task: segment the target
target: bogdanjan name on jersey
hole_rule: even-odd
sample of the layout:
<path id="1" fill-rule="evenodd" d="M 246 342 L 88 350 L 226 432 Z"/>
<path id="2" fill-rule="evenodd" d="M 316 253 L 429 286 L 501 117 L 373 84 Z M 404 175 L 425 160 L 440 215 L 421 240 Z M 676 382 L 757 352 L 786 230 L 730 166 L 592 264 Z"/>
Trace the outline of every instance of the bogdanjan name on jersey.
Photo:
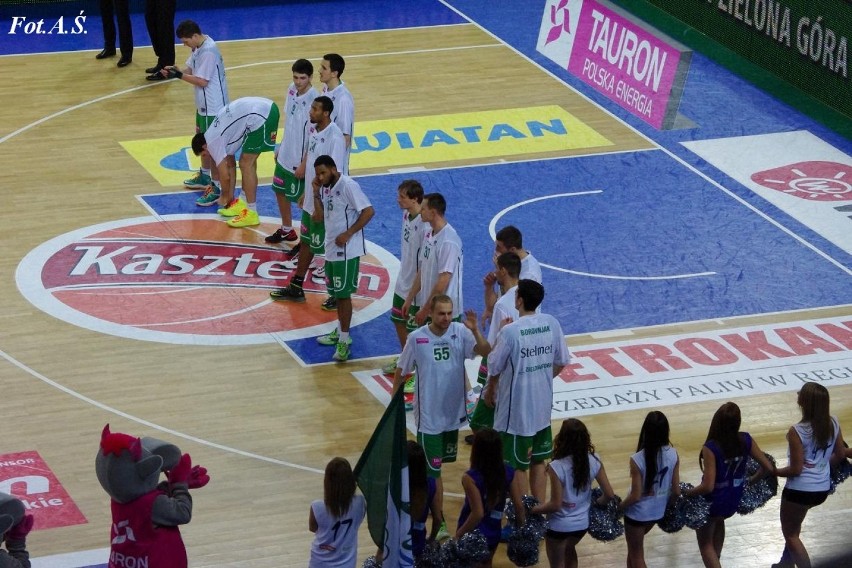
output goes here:
<path id="1" fill-rule="evenodd" d="M 520 331 L 520 335 L 523 336 L 549 332 L 550 328 L 549 324 L 544 326 L 539 326 L 531 328 L 521 329 Z"/>

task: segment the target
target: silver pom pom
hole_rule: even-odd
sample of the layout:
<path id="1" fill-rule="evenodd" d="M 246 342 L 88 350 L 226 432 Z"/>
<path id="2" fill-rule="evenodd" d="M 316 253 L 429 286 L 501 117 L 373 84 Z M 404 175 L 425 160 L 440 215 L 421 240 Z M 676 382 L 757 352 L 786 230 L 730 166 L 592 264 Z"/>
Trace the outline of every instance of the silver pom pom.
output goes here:
<path id="1" fill-rule="evenodd" d="M 524 496 L 523 501 L 526 512 L 526 518 L 525 525 L 531 534 L 539 541 L 544 539 L 548 526 L 547 518 L 542 514 L 537 513 L 535 514 L 531 513 L 531 509 L 540 503 L 534 496 Z"/>
<path id="2" fill-rule="evenodd" d="M 491 555 L 486 537 L 477 529 L 463 535 L 458 541 L 456 549 L 457 556 L 464 562 L 471 566 L 479 564 L 486 561 Z"/>
<path id="3" fill-rule="evenodd" d="M 833 494 L 839 484 L 843 483 L 852 473 L 852 465 L 847 458 L 839 463 L 837 467 L 832 467 L 831 470 L 829 494 Z"/>
<path id="4" fill-rule="evenodd" d="M 458 552 L 458 542 L 454 539 L 450 539 L 442 542 L 440 549 L 440 566 L 444 567 L 457 566 L 460 568 L 469 568 L 470 564 L 463 561 Z"/>
<path id="5" fill-rule="evenodd" d="M 747 478 L 740 504 L 737 509 L 737 513 L 741 515 L 746 515 L 765 505 L 773 496 L 777 495 L 778 485 L 778 478 L 772 475 L 768 475 L 752 483 Z M 746 467 L 748 477 L 752 477 L 760 468 L 759 463 L 749 456 Z M 774 457 L 768 454 L 764 454 L 769 461 L 774 465 L 776 463 Z"/>
<path id="6" fill-rule="evenodd" d="M 505 514 L 510 525 L 516 525 L 516 514 L 513 500 L 508 497 L 504 510 Z M 521 498 L 526 512 L 529 517 L 529 512 L 532 507 L 539 504 L 538 500 L 534 497 L 530 495 L 525 495 Z"/>
<path id="7" fill-rule="evenodd" d="M 686 526 L 691 529 L 696 530 L 702 527 L 707 523 L 710 506 L 710 502 L 701 495 L 686 497 L 683 493 L 688 489 L 692 489 L 693 485 L 681 481 L 680 485 L 683 501 L 683 508 Z"/>
<path id="8" fill-rule="evenodd" d="M 522 527 L 513 531 L 507 542 L 507 555 L 510 561 L 516 565 L 522 567 L 533 566 L 538 564 L 539 556 L 539 544 L 540 538 L 535 527 L 529 523 L 525 523 Z"/>
<path id="9" fill-rule="evenodd" d="M 589 512 L 589 527 L 588 532 L 591 537 L 602 542 L 607 542 L 612 541 L 624 534 L 624 525 L 619 519 L 618 505 L 622 499 L 618 497 L 610 500 L 606 505 L 602 507 L 596 504 L 597 499 L 603 495 L 601 488 L 596 488 L 592 490 L 592 503 Z"/>
<path id="10" fill-rule="evenodd" d="M 362 568 L 380 568 L 381 565 L 377 563 L 375 556 L 369 556 L 369 557 L 365 559 L 363 563 Z"/>
<path id="11" fill-rule="evenodd" d="M 428 544 L 419 558 L 415 560 L 415 568 L 445 568 L 441 558 L 441 545 L 437 542 L 432 542 Z"/>
<path id="12" fill-rule="evenodd" d="M 684 510 L 684 497 L 681 495 L 674 501 L 668 504 L 663 517 L 659 522 L 658 525 L 664 532 L 672 534 L 682 530 L 686 523 L 686 518 Z"/>

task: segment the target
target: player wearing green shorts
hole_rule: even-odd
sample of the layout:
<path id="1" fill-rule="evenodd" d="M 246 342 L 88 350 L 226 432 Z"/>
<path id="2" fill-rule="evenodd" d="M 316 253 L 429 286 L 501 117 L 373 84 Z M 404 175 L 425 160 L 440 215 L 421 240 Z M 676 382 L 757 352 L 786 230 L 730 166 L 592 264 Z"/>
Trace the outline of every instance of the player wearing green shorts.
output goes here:
<path id="1" fill-rule="evenodd" d="M 545 460 L 550 456 L 552 445 L 550 428 L 553 399 L 553 380 L 569 361 L 570 355 L 559 323 L 552 315 L 535 313 L 544 297 L 544 288 L 534 280 L 522 279 L 517 284 L 515 303 L 519 316 L 517 320 L 504 326 L 498 335 L 496 343 L 488 356 L 488 383 L 484 391 L 485 402 L 495 408 L 494 429 L 503 434 L 505 461 L 516 468 L 516 475 L 521 475 L 525 492 L 528 483 L 532 493 L 540 502 L 544 502 L 546 486 Z"/>
<path id="2" fill-rule="evenodd" d="M 521 261 L 518 255 L 512 252 L 507 252 L 495 258 L 495 276 L 502 292 L 501 296 L 493 306 L 492 313 L 487 335 L 487 339 L 491 345 L 496 344 L 497 337 L 501 329 L 507 323 L 518 319 L 519 315 L 515 305 L 516 290 L 521 266 Z M 486 404 L 484 400 L 480 397 L 470 418 L 470 424 L 473 432 L 486 427 L 493 427 L 494 413 L 494 408 Z M 483 389 L 487 381 L 487 357 L 482 360 L 477 379 Z M 490 285 L 485 278 L 485 294 L 487 298 Z"/>
<path id="3" fill-rule="evenodd" d="M 417 433 L 417 441 L 424 449 L 427 459 L 427 475 L 436 479 L 441 477 L 441 467 L 443 463 L 451 463 L 456 461 L 458 450 L 458 436 L 459 432 L 456 428 L 455 430 L 447 431 L 436 434 L 430 434 L 419 431 Z"/>
<path id="4" fill-rule="evenodd" d="M 244 97 L 234 101 L 223 108 L 205 133 L 197 133 L 192 140 L 192 150 L 197 155 L 208 154 L 216 164 L 222 185 L 219 214 L 229 218 L 228 225 L 232 227 L 254 226 L 260 223 L 256 208 L 257 174 L 257 159 L 261 153 L 274 150 L 280 111 L 272 100 L 260 97 Z M 239 162 L 242 179 L 242 188 L 247 200 L 233 199 L 236 183 L 236 164 L 235 155 L 242 150 Z"/>
<path id="5" fill-rule="evenodd" d="M 266 242 L 275 244 L 283 242 L 294 245 L 300 241 L 292 226 L 292 204 L 298 204 L 303 196 L 305 185 L 305 166 L 302 161 L 305 155 L 311 123 L 309 117 L 311 105 L 318 94 L 312 87 L 313 64 L 305 59 L 298 59 L 292 66 L 292 81 L 289 85 L 283 114 L 283 134 L 280 145 L 276 152 L 276 164 L 272 184 L 282 221 L 281 227 L 265 238 Z"/>
<path id="6" fill-rule="evenodd" d="M 428 475 L 437 478 L 436 498 L 438 505 L 442 504 L 443 486 L 441 479 L 441 467 L 444 462 L 456 461 L 459 428 L 465 424 L 467 419 L 465 404 L 465 360 L 486 355 L 491 348 L 478 329 L 476 314 L 472 311 L 466 312 L 462 323 L 452 321 L 453 302 L 447 295 L 438 295 L 431 301 L 430 312 L 431 322 L 411 332 L 408 336 L 395 372 L 394 390 L 402 387 L 406 375 L 416 370 L 417 378 L 415 389 L 413 414 L 417 428 L 417 436 L 426 453 Z"/>
<path id="7" fill-rule="evenodd" d="M 403 306 L 417 274 L 417 261 L 424 235 L 429 228 L 420 215 L 421 206 L 424 192 L 421 184 L 415 180 L 405 180 L 398 186 L 397 203 L 402 212 L 400 267 L 395 286 L 390 319 L 394 324 L 401 350 L 405 343 L 408 333 L 417 327 L 413 317 L 419 309 L 416 302 L 408 307 L 407 313 L 403 313 Z M 382 368 L 383 372 L 389 375 L 395 371 L 397 358 L 395 358 Z"/>
<path id="8" fill-rule="evenodd" d="M 532 464 L 544 464 L 545 460 L 551 457 L 553 447 L 551 426 L 550 425 L 530 436 L 524 436 L 500 432 L 500 436 L 503 443 L 504 455 L 504 461 L 518 471 L 529 471 Z"/>
<path id="9" fill-rule="evenodd" d="M 179 23 L 175 31 L 177 37 L 191 52 L 182 71 L 173 66 L 169 66 L 160 71 L 162 75 L 171 78 L 176 78 L 193 85 L 196 110 L 195 133 L 205 133 L 221 109 L 230 102 L 223 58 L 216 42 L 210 37 L 202 33 L 199 25 L 191 20 L 185 20 Z M 215 204 L 220 194 L 218 174 L 209 155 L 202 155 L 200 171 L 184 181 L 184 186 L 190 189 L 203 189 L 207 191 L 195 201 L 200 206 L 209 206 Z"/>
<path id="10" fill-rule="evenodd" d="M 425 233 L 418 257 L 418 269 L 402 310 L 405 314 L 411 304 L 419 304 L 420 308 L 415 315 L 416 325 L 425 325 L 429 315 L 429 306 L 433 297 L 444 293 L 452 299 L 454 306 L 453 318 L 458 318 L 462 315 L 463 298 L 462 294 L 463 252 L 462 242 L 454 227 L 446 219 L 447 200 L 439 193 L 432 193 L 424 195 L 421 209 L 421 218 L 428 226 Z M 468 409 L 472 412 L 476 402 L 476 395 L 466 378 L 466 397 Z"/>
<path id="11" fill-rule="evenodd" d="M 272 291 L 269 295 L 275 300 L 297 302 L 305 302 L 303 283 L 315 255 L 324 254 L 324 246 L 326 241 L 323 214 L 315 215 L 317 209 L 310 193 L 306 191 L 302 206 L 303 211 L 300 240 L 306 246 L 300 246 L 297 260 L 283 263 L 284 267 L 295 271 L 288 286 Z M 341 131 L 330 119 L 333 103 L 328 97 L 318 96 L 311 104 L 309 115 L 312 125 L 308 132 L 307 148 L 303 160 L 303 164 L 314 164 L 321 155 L 329 155 L 334 163 L 345 163 L 346 155 L 345 140 Z M 305 168 L 305 179 L 306 187 L 312 187 L 316 171 L 312 165 Z M 336 310 L 336 301 L 332 296 L 323 305 L 323 309 Z M 338 172 L 345 176 L 348 170 L 337 168 Z"/>
<path id="12" fill-rule="evenodd" d="M 364 228 L 373 216 L 374 210 L 369 200 L 354 179 L 339 172 L 331 156 L 323 155 L 315 160 L 314 164 L 316 176 L 313 181 L 313 195 L 315 210 L 312 221 L 317 221 L 322 215 L 325 226 L 326 277 L 329 292 L 336 301 L 338 325 L 334 331 L 317 339 L 320 344 L 335 346 L 334 361 L 347 361 L 351 354 L 351 340 L 349 333 L 353 310 L 351 297 L 358 287 L 360 257 L 366 255 L 366 244 Z"/>

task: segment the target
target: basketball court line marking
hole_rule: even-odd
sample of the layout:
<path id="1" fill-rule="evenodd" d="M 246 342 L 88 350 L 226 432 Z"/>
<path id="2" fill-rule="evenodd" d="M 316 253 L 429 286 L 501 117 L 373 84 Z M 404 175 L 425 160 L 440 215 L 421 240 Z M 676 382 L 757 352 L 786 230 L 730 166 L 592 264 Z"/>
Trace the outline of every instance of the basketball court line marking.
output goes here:
<path id="1" fill-rule="evenodd" d="M 452 51 L 473 49 L 494 48 L 501 48 L 505 46 L 499 44 L 476 44 L 476 45 L 434 48 L 428 48 L 416 50 L 410 50 L 364 54 L 347 55 L 347 60 L 365 58 L 430 53 Z M 292 64 L 292 59 L 285 60 L 273 60 L 249 63 L 225 69 L 228 70 L 240 69 L 271 64 Z M 312 57 L 305 57 L 305 59 L 321 59 L 323 56 L 314 56 Z"/>
<path id="2" fill-rule="evenodd" d="M 318 469 L 242 450 L 177 431 L 122 411 L 84 395 L 49 378 L 28 366 L 0 349 L 0 356 L 8 362 L 31 376 L 56 389 L 81 401 L 104 411 L 163 433 L 184 439 L 188 441 L 236 455 L 269 463 L 318 474 L 324 474 L 324 469 Z"/>
<path id="3" fill-rule="evenodd" d="M 106 566 L 109 560 L 110 548 L 102 548 L 83 551 L 64 553 L 47 556 L 30 558 L 32 568 L 65 568 L 83 566 Z"/>
<path id="4" fill-rule="evenodd" d="M 534 157 L 525 157 L 519 154 L 517 159 L 506 160 L 502 159 L 496 162 L 487 162 L 468 164 L 452 164 L 430 167 L 418 166 L 412 169 L 408 168 L 390 168 L 382 172 L 376 172 L 352 174 L 352 178 L 364 178 L 411 173 L 424 173 L 460 169 L 501 166 L 513 164 L 542 162 L 601 156 L 609 156 L 630 153 L 661 151 L 656 147 L 616 150 L 598 152 L 578 153 L 569 155 Z M 199 193 L 197 189 L 180 188 L 175 190 L 139 194 L 135 196 L 145 209 L 149 211 L 152 215 L 156 215 L 144 200 L 145 197 L 151 197 L 190 193 Z M 259 183 L 258 188 L 270 186 L 270 183 Z M 207 214 L 211 218 L 222 218 L 215 215 Z M 240 183 L 235 188 L 242 188 Z M 198 213 L 199 216 L 205 213 Z"/>
<path id="5" fill-rule="evenodd" d="M 169 83 L 165 82 L 155 82 L 145 85 L 141 85 L 106 95 L 74 105 L 41 118 L 14 131 L 0 138 L 1 144 L 18 135 L 55 118 L 87 106 L 126 94 L 141 90 L 160 86 Z M 434 48 L 415 50 L 363 54 L 347 56 L 348 59 L 427 53 L 442 51 L 448 51 L 497 47 L 504 47 L 499 44 L 488 44 L 442 48 Z M 255 62 L 226 68 L 226 72 L 244 68 L 270 64 L 281 64 L 292 63 L 291 59 L 277 61 Z M 314 59 L 321 59 L 322 56 L 315 56 Z"/>
<path id="6" fill-rule="evenodd" d="M 605 279 L 640 281 L 681 279 L 714 275 L 717 272 L 711 272 L 691 273 L 662 276 L 623 276 L 591 273 L 567 269 L 544 263 L 540 263 L 541 266 L 555 271 L 582 276 Z M 602 194 L 604 190 L 591 190 L 579 192 L 564 193 L 542 196 L 529 199 L 519 202 L 507 207 L 500 211 L 494 216 L 489 224 L 489 232 L 492 239 L 496 241 L 496 224 L 506 213 L 522 206 L 532 203 L 544 200 L 562 197 L 578 197 L 582 196 Z"/>
<path id="7" fill-rule="evenodd" d="M 193 291 L 198 287 L 187 287 L 176 289 L 171 289 L 165 286 L 154 286 L 148 285 L 148 287 L 158 288 L 158 291 L 154 292 L 130 292 L 124 291 L 118 292 L 114 292 L 99 290 L 96 292 L 89 293 L 84 290 L 78 290 L 79 295 L 112 296 L 133 296 L 156 295 L 182 293 Z M 60 290 L 69 290 L 77 288 L 72 286 L 57 288 Z"/>
<path id="8" fill-rule="evenodd" d="M 325 470 L 302 465 L 242 450 L 177 431 L 127 413 L 95 400 L 52 380 L 6 353 L 4 350 L 0 349 L 0 356 L 8 362 L 31 376 L 56 389 L 81 401 L 104 411 L 163 433 L 178 437 L 197 444 L 243 457 L 321 475 L 325 474 Z M 444 495 L 462 499 L 465 495 L 448 492 Z"/>
<path id="9" fill-rule="evenodd" d="M 328 32 L 313 34 L 303 34 L 287 36 L 278 36 L 259 38 L 248 38 L 217 41 L 218 44 L 237 43 L 261 41 L 270 41 L 284 39 L 291 39 L 346 35 L 353 35 L 357 34 L 413 30 L 452 27 L 470 26 L 473 24 L 469 23 L 442 24 L 380 29 L 347 31 L 341 32 Z M 32 55 L 46 55 L 97 52 L 101 50 L 96 48 L 94 49 L 79 49 L 59 51 L 0 54 L 0 58 L 9 57 L 16 57 Z M 145 48 L 152 48 L 152 45 L 133 46 L 138 49 Z M 182 47 L 182 44 L 175 44 L 176 47 Z"/>
<path id="10" fill-rule="evenodd" d="M 564 85 L 586 101 L 622 124 L 637 135 L 665 153 L 674 160 L 735 200 L 795 240 L 852 277 L 852 268 L 847 267 L 837 260 L 780 223 L 750 204 L 740 197 L 688 163 L 667 148 L 661 145 L 616 115 L 608 109 L 594 102 L 591 98 L 570 85 L 527 55 L 505 41 L 444 0 L 437 1 L 460 16 L 478 27 L 482 31 L 496 40 L 512 51 Z"/>
<path id="11" fill-rule="evenodd" d="M 266 299 L 253 305 L 250 305 L 238 310 L 201 318 L 197 318 L 193 319 L 151 324 L 125 324 L 136 327 L 164 327 L 189 324 L 194 323 L 217 320 L 223 318 L 252 312 L 272 303 L 272 299 Z"/>

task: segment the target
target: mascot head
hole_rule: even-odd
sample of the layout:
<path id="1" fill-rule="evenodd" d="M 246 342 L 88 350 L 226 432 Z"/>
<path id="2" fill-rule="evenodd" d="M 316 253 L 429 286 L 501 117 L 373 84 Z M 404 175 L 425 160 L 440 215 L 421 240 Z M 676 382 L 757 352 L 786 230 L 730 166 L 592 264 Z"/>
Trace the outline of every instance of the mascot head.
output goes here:
<path id="1" fill-rule="evenodd" d="M 180 460 L 181 452 L 176 446 L 151 438 L 140 438 L 120 433 L 111 433 L 107 423 L 102 433 L 100 447 L 97 454 L 95 465 L 97 477 L 101 485 L 112 499 L 120 503 L 128 503 L 156 489 L 160 472 L 171 469 Z"/>
<path id="2" fill-rule="evenodd" d="M 22 502 L 14 496 L 0 492 L 0 542 L 4 541 L 5 533 L 11 528 L 19 523 L 23 518 L 25 514 L 25 508 Z"/>

